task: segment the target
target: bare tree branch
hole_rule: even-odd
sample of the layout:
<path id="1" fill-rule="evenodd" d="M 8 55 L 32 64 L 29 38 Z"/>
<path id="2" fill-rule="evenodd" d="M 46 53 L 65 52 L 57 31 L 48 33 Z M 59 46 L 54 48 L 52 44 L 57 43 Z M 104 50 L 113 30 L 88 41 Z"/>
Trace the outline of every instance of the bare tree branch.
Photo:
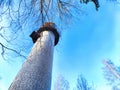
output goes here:
<path id="1" fill-rule="evenodd" d="M 9 45 L 12 45 L 11 42 L 14 43 L 18 43 L 14 40 L 18 41 L 17 40 L 21 33 L 25 36 L 23 37 L 29 36 L 30 32 L 32 32 L 34 27 L 37 27 L 35 28 L 39 29 L 39 26 L 43 24 L 45 22 L 49 22 L 49 21 L 53 22 L 60 21 L 62 24 L 69 21 L 69 17 L 70 18 L 76 15 L 76 13 L 77 13 L 81 12 L 80 3 L 80 1 L 78 0 L 43 0 L 8 0 L 0 0 L 0 23 L 2 23 L 0 26 L 0 38 L 4 39 L 8 45 L 6 46 L 0 42 L 2 47 L 3 53 L 1 54 L 4 54 L 4 49 L 6 49 L 10 50 L 15 51 L 15 53 L 19 54 L 16 49 L 12 49 L 6 47 Z M 25 44 L 21 42 L 17 42 L 23 45 L 24 48 L 25 46 Z M 99 2 L 95 2 L 97 6 L 98 3 Z M 29 30 L 26 29 L 30 28 L 29 29 Z M 5 34 L 2 33 L 4 32 Z M 74 9 L 74 13 L 73 11 Z M 8 35 L 9 33 L 9 37 Z"/>
<path id="2" fill-rule="evenodd" d="M 109 85 L 113 87 L 111 88 L 114 90 L 119 90 L 120 88 L 120 67 L 115 66 L 114 63 L 110 60 L 103 60 L 103 65 L 104 63 L 105 67 L 103 67 L 104 75 L 105 79 L 107 80 Z"/>
<path id="3" fill-rule="evenodd" d="M 2 48 L 2 53 L 1 54 L 4 58 L 5 49 L 9 50 L 14 52 L 20 56 L 24 57 L 25 58 L 27 57 L 23 55 L 22 56 L 21 52 L 19 52 L 13 49 L 6 46 L 1 43 L 0 44 Z"/>

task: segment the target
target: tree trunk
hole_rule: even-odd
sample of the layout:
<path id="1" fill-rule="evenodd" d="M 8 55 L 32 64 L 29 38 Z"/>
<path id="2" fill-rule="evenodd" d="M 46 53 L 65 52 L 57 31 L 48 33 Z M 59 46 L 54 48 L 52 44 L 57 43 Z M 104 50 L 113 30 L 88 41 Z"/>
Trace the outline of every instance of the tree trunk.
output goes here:
<path id="1" fill-rule="evenodd" d="M 38 39 L 35 44 L 30 54 L 25 62 L 22 67 L 22 68 L 17 75 L 15 79 L 9 88 L 9 90 L 50 90 L 51 88 L 51 83 L 52 67 L 53 57 L 54 41 L 55 37 L 53 33 L 54 32 L 48 31 L 45 31 L 41 32 L 41 37 L 39 38 Z"/>

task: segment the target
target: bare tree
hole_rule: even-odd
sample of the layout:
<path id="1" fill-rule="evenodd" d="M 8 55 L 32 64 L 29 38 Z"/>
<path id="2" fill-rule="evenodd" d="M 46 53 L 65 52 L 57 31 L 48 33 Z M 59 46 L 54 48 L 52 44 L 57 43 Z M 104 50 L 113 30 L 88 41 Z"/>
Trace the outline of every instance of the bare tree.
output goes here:
<path id="1" fill-rule="evenodd" d="M 78 0 L 64 0 L 66 1 L 60 0 L 0 0 L 0 24 L 1 22 L 0 29 L 0 39 L 2 39 L 2 41 L 0 41 L 1 51 L 2 51 L 1 54 L 3 56 L 7 53 L 12 51 L 13 52 L 21 56 L 26 57 L 27 54 L 24 53 L 27 52 L 27 48 L 30 44 L 28 37 L 31 33 L 34 29 L 35 30 L 39 29 L 40 25 L 41 25 L 45 22 L 50 22 L 48 21 L 55 22 L 64 22 L 68 20 L 73 16 L 75 16 L 73 10 L 77 13 L 81 12 L 80 5 L 80 1 Z M 98 1 L 95 1 L 95 0 L 91 2 L 94 2 L 97 7 L 95 8 L 98 8 Z M 83 0 L 81 1 L 89 2 L 89 0 Z M 28 42 L 27 44 L 23 44 L 26 42 Z M 23 37 L 23 39 L 20 38 Z M 28 30 L 28 26 L 29 28 Z M 18 41 L 20 42 L 17 42 Z"/>
<path id="2" fill-rule="evenodd" d="M 59 75 L 57 78 L 57 79 L 54 85 L 54 90 L 69 90 L 70 89 L 69 84 L 70 83 L 66 80 L 65 79 L 62 75 Z"/>
<path id="3" fill-rule="evenodd" d="M 103 69 L 104 73 L 104 76 L 106 80 L 107 80 L 109 85 L 111 85 L 113 90 L 119 90 L 120 88 L 120 67 L 115 66 L 113 62 L 110 60 L 104 60 L 103 63 L 105 66 Z"/>
<path id="4" fill-rule="evenodd" d="M 81 75 L 79 75 L 77 81 L 77 83 L 76 90 L 94 90 L 93 86 L 89 86 L 87 80 Z"/>
<path id="5" fill-rule="evenodd" d="M 100 6 L 98 0 L 80 0 L 81 3 L 86 3 L 86 4 L 91 1 L 91 3 L 92 1 L 95 5 L 97 11 Z"/>

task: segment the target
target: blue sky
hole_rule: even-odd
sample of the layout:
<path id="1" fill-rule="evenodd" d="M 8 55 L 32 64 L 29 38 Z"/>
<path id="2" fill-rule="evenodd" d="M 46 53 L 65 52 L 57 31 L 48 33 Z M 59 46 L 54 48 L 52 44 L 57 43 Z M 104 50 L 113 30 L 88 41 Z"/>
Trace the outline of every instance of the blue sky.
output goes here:
<path id="1" fill-rule="evenodd" d="M 56 72 L 61 74 L 70 82 L 70 86 L 75 86 L 77 76 L 80 74 L 83 74 L 89 82 L 94 83 L 95 87 L 96 85 L 96 90 L 109 90 L 111 89 L 107 86 L 104 85 L 106 85 L 106 81 L 104 79 L 102 70 L 103 64 L 102 65 L 102 60 L 107 59 L 111 59 L 115 64 L 119 65 L 119 59 L 120 50 L 119 52 L 120 46 L 120 35 L 119 37 L 120 31 L 120 25 L 119 27 L 120 19 L 120 12 L 118 11 L 120 7 L 119 6 L 113 6 L 115 5 L 110 3 L 104 2 L 105 3 L 99 2 L 101 3 L 101 7 L 100 7 L 98 12 L 96 12 L 92 6 L 93 4 L 91 3 L 88 5 L 84 7 L 83 7 L 87 14 L 82 16 L 79 17 L 81 17 L 80 20 L 77 21 L 71 25 L 72 27 L 68 30 L 63 33 L 61 41 L 58 46 L 57 48 L 58 50 L 55 54 L 55 59 L 57 56 L 57 61 L 56 62 L 54 58 L 54 72 L 56 75 Z"/>
<path id="2" fill-rule="evenodd" d="M 71 88 L 75 87 L 76 81 L 78 75 L 81 74 L 87 79 L 89 83 L 94 83 L 96 90 L 111 90 L 109 86 L 106 85 L 106 81 L 103 76 L 103 73 L 102 68 L 104 65 L 102 64 L 102 60 L 110 58 L 115 64 L 120 65 L 120 60 L 119 62 L 120 56 L 120 28 L 119 24 L 120 22 L 120 5 L 118 4 L 114 5 L 114 3 L 112 3 L 101 0 L 100 3 L 100 7 L 98 13 L 95 9 L 93 3 L 89 3 L 88 5 L 82 5 L 82 9 L 84 13 L 85 14 L 78 15 L 75 17 L 79 17 L 79 21 L 78 19 L 72 19 L 68 25 L 66 25 L 65 30 L 63 30 L 60 42 L 59 43 L 55 48 L 54 56 L 53 69 L 53 84 L 58 75 L 61 74 L 69 81 Z M 0 81 L 0 90 L 7 90 L 7 89 L 22 65 L 23 61 L 19 60 L 22 59 L 18 57 L 16 61 L 10 62 L 2 60 L 2 57 L 0 57 L 0 75 L 2 78 Z"/>

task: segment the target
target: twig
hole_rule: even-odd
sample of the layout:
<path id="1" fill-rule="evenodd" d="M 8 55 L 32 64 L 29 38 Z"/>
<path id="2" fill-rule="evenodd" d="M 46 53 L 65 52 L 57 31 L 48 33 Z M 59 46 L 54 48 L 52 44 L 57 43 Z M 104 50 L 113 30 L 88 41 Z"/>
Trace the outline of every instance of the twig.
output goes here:
<path id="1" fill-rule="evenodd" d="M 25 58 L 27 57 L 23 55 L 19 52 L 15 50 L 4 45 L 0 42 L 0 44 L 2 47 L 2 51 L 1 55 L 4 56 L 5 50 L 6 49 L 10 51 L 14 52 L 20 56 L 24 57 Z"/>

